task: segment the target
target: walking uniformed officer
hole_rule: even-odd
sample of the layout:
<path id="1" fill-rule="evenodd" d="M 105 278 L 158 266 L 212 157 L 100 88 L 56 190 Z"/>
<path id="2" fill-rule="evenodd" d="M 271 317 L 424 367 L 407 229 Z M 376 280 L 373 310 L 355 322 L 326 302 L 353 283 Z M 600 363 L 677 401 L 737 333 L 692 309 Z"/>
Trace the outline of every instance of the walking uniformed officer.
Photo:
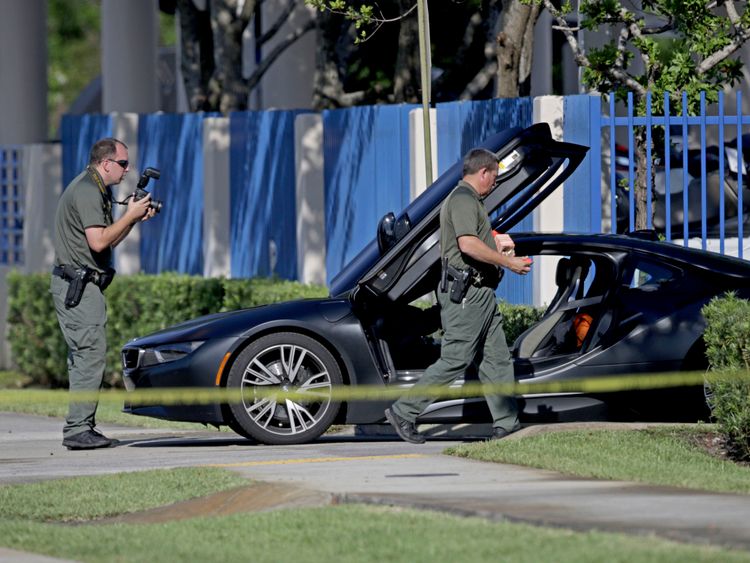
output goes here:
<path id="1" fill-rule="evenodd" d="M 95 395 L 101 387 L 105 368 L 107 312 L 103 292 L 114 276 L 112 265 L 112 249 L 126 237 L 137 222 L 151 218 L 156 212 L 149 207 L 150 196 L 135 201 L 130 197 L 125 213 L 113 223 L 111 185 L 120 184 L 129 169 L 128 150 L 125 144 L 112 138 L 96 141 L 90 152 L 89 165 L 67 187 L 59 200 L 55 218 L 54 241 L 55 258 L 50 288 L 60 326 L 69 349 L 68 368 L 70 395 L 69 410 L 63 431 L 63 445 L 73 450 L 109 447 L 113 442 L 94 429 L 97 400 L 75 401 L 74 392 L 90 392 Z"/>
<path id="2" fill-rule="evenodd" d="M 437 292 L 444 332 L 440 358 L 428 368 L 414 388 L 448 384 L 464 374 L 476 357 L 479 361 L 479 378 L 485 384 L 513 383 L 514 372 L 494 292 L 500 280 L 502 267 L 521 275 L 530 272 L 530 259 L 513 255 L 514 244 L 509 235 L 494 235 L 482 200 L 494 187 L 498 171 L 498 160 L 493 153 L 484 149 L 473 149 L 464 158 L 462 179 L 443 204 L 440 213 L 440 241 L 443 260 L 443 280 Z M 430 398 L 411 394 L 401 398 L 385 411 L 386 418 L 403 440 L 413 443 L 423 443 L 426 438 L 416 430 L 415 420 L 431 402 Z M 501 438 L 520 428 L 515 398 L 488 392 L 485 397 L 493 419 L 493 438 Z"/>

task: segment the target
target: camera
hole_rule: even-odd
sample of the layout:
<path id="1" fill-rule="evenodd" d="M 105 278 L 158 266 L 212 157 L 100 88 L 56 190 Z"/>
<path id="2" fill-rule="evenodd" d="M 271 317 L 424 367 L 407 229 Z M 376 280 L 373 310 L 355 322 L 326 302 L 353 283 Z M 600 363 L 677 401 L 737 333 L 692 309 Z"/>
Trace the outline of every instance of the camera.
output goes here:
<path id="1" fill-rule="evenodd" d="M 144 190 L 151 178 L 158 179 L 160 178 L 160 170 L 151 167 L 147 167 L 143 172 L 137 184 L 133 197 L 134 201 L 139 200 L 149 195 L 149 191 Z M 162 201 L 152 199 L 149 205 L 150 208 L 154 209 L 157 213 L 161 211 L 163 205 Z"/>

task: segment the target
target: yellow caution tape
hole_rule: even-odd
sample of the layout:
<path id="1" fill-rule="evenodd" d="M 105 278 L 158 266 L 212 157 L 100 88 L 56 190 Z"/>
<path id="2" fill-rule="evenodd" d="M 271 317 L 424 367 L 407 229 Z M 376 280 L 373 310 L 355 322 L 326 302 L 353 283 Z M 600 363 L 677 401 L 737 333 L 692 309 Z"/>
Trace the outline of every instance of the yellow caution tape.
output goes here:
<path id="1" fill-rule="evenodd" d="M 414 386 L 410 387 L 381 385 L 337 386 L 330 388 L 318 388 L 305 391 L 286 391 L 274 386 L 257 386 L 246 390 L 221 388 L 141 388 L 130 392 L 123 390 L 107 390 L 100 392 L 70 392 L 66 390 L 0 390 L 0 410 L 4 405 L 60 403 L 73 399 L 77 401 L 124 402 L 141 406 L 156 405 L 233 403 L 266 398 L 277 401 L 290 400 L 304 402 L 312 402 L 330 399 L 337 402 L 356 401 L 392 401 L 402 396 L 422 396 L 434 399 L 459 399 L 494 394 L 519 396 L 537 394 L 580 393 L 587 394 L 660 389 L 701 385 L 705 383 L 742 378 L 750 380 L 750 371 L 746 370 L 708 372 L 701 371 L 592 377 L 588 378 L 546 382 L 526 380 L 509 384 L 485 384 L 471 381 L 459 386 Z"/>

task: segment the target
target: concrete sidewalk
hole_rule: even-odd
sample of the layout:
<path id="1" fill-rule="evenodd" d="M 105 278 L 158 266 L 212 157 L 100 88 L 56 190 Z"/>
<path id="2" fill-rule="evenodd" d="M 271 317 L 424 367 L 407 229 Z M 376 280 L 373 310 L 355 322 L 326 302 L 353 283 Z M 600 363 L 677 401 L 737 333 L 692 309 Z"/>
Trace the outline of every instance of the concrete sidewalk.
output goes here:
<path id="1" fill-rule="evenodd" d="M 750 551 L 750 495 L 715 493 L 672 487 L 651 486 L 636 483 L 571 477 L 556 472 L 518 466 L 483 462 L 430 453 L 419 456 L 419 445 L 410 450 L 419 457 L 383 458 L 376 467 L 344 462 L 336 463 L 336 478 L 331 478 L 331 465 L 310 463 L 290 464 L 282 471 L 276 466 L 231 467 L 254 479 L 287 483 L 333 494 L 341 502 L 360 502 L 427 509 L 462 515 L 587 531 L 593 530 L 641 535 L 653 535 L 682 542 L 719 545 Z"/>
<path id="2" fill-rule="evenodd" d="M 0 413 L 0 485 L 79 475 L 93 475 L 158 468 L 213 465 L 236 471 L 249 478 L 291 488 L 341 502 L 361 502 L 411 507 L 578 530 L 594 530 L 656 536 L 686 542 L 718 545 L 746 550 L 750 560 L 750 495 L 719 494 L 678 488 L 647 486 L 633 483 L 569 477 L 555 472 L 510 465 L 479 462 L 441 454 L 444 448 L 457 442 L 456 431 L 432 436 L 424 445 L 412 445 L 387 437 L 353 435 L 353 431 L 325 436 L 311 444 L 295 446 L 259 446 L 227 432 L 157 430 L 103 425 L 104 433 L 121 440 L 121 446 L 104 450 L 71 453 L 60 446 L 62 421 L 50 418 Z M 542 429 L 530 426 L 516 435 L 519 439 Z"/>

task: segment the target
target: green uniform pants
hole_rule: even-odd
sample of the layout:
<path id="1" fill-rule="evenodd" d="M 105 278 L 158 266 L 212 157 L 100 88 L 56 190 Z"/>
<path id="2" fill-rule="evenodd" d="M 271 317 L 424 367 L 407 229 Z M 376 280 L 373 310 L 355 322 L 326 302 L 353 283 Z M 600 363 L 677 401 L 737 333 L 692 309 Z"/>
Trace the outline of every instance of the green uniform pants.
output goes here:
<path id="1" fill-rule="evenodd" d="M 511 384 L 514 380 L 513 366 L 502 326 L 502 318 L 498 310 L 494 292 L 490 287 L 478 288 L 471 286 L 463 303 L 452 303 L 447 293 L 438 292 L 438 298 L 441 308 L 441 320 L 445 332 L 441 344 L 441 357 L 427 369 L 415 386 L 415 391 L 424 386 L 447 385 L 465 374 L 466 370 L 476 358 L 479 362 L 479 378 L 483 384 Z M 489 393 L 485 397 L 493 419 L 493 427 L 513 431 L 519 428 L 516 399 L 512 397 Z M 434 399 L 410 395 L 399 399 L 391 408 L 398 416 L 413 422 Z"/>
<path id="2" fill-rule="evenodd" d="M 71 393 L 83 391 L 96 392 L 100 389 L 104 375 L 106 355 L 106 321 L 107 317 L 105 299 L 99 287 L 92 283 L 88 283 L 78 306 L 68 309 L 64 303 L 69 283 L 54 274 L 51 279 L 50 291 L 52 294 L 59 323 L 69 350 L 68 361 L 69 386 Z M 95 417 L 98 401 L 83 402 L 75 401 L 71 395 L 68 413 L 62 435 L 66 438 L 94 428 L 96 424 Z"/>

